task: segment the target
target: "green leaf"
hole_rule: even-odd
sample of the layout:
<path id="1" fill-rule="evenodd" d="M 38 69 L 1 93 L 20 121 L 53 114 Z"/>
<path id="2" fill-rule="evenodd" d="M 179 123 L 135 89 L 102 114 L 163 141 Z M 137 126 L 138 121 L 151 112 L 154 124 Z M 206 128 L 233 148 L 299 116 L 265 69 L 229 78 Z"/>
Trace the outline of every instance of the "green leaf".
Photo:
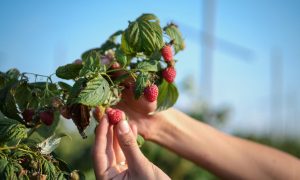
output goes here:
<path id="1" fill-rule="evenodd" d="M 69 64 L 62 66 L 58 67 L 56 71 L 56 76 L 60 78 L 68 80 L 72 79 L 76 79 L 74 78 L 78 77 L 79 73 L 82 68 L 82 65 L 80 64 L 75 64 L 71 63 L 73 64 Z"/>
<path id="2" fill-rule="evenodd" d="M 40 98 L 36 96 L 30 96 L 28 106 L 29 109 L 38 109 L 40 102 Z"/>
<path id="3" fill-rule="evenodd" d="M 91 54 L 92 53 L 96 52 L 100 54 L 102 54 L 103 53 L 101 49 L 99 48 L 94 48 L 89 50 L 88 50 L 84 52 L 81 56 L 81 57 L 83 60 L 88 58 Z"/>
<path id="4" fill-rule="evenodd" d="M 15 180 L 19 179 L 18 178 L 16 174 L 18 173 L 20 169 L 20 165 L 14 162 L 9 161 L 4 170 L 2 174 L 0 174 L 0 177 L 4 179 Z"/>
<path id="5" fill-rule="evenodd" d="M 61 172 L 60 172 L 57 177 L 57 180 L 67 180 L 66 175 L 65 173 Z"/>
<path id="6" fill-rule="evenodd" d="M 179 96 L 178 91 L 176 87 L 173 83 L 168 83 L 167 81 L 163 80 L 161 84 L 159 86 L 159 93 L 157 101 L 157 107 L 156 111 L 162 111 L 168 109 L 168 108 L 173 106 L 176 102 L 178 97 Z"/>
<path id="7" fill-rule="evenodd" d="M 21 112 L 23 112 L 28 106 L 28 104 L 31 98 L 32 92 L 31 94 L 31 90 L 28 86 L 27 83 L 23 83 L 19 85 L 15 90 L 14 96 L 17 104 Z"/>
<path id="8" fill-rule="evenodd" d="M 132 54 L 132 50 L 134 50 L 134 52 L 143 52 L 148 55 L 149 55 L 156 51 L 161 49 L 163 45 L 162 30 L 160 26 L 158 18 L 155 15 L 151 14 L 143 14 L 143 15 L 139 17 L 136 21 L 130 23 L 128 27 L 122 37 L 121 47 L 125 54 Z"/>
<path id="9" fill-rule="evenodd" d="M 175 54 L 184 49 L 185 47 L 184 41 L 182 37 L 181 33 L 175 24 L 172 23 L 170 24 L 164 28 L 165 33 L 175 42 L 172 43 L 174 43 L 173 47 L 174 45 Z"/>
<path id="10" fill-rule="evenodd" d="M 6 77 L 5 73 L 1 72 L 0 73 L 0 89 L 4 88 L 6 83 Z"/>
<path id="11" fill-rule="evenodd" d="M 20 75 L 20 71 L 18 69 L 14 68 L 11 69 L 6 72 L 6 74 L 7 78 L 11 80 L 17 80 L 18 79 Z"/>
<path id="12" fill-rule="evenodd" d="M 123 67 L 127 65 L 127 56 L 121 51 L 123 50 L 117 49 L 115 52 L 115 56 L 117 61 L 120 63 L 121 67 Z"/>
<path id="13" fill-rule="evenodd" d="M 84 87 L 86 87 L 87 79 L 83 78 L 79 78 L 81 79 L 77 79 L 71 89 L 69 99 L 68 97 L 67 104 L 74 104 L 76 101 L 79 94 Z"/>
<path id="14" fill-rule="evenodd" d="M 137 76 L 135 90 L 135 98 L 138 99 L 142 94 L 144 90 L 147 85 L 148 75 L 148 73 L 144 72 L 141 73 Z"/>
<path id="15" fill-rule="evenodd" d="M 119 103 L 121 99 L 121 91 L 124 89 L 119 87 L 121 86 L 111 86 L 110 89 L 110 91 L 108 95 L 107 94 L 107 98 L 106 100 L 102 105 L 106 106 L 107 105 L 111 106 L 115 105 Z"/>
<path id="16" fill-rule="evenodd" d="M 135 53 L 134 49 L 131 47 L 130 46 L 127 41 L 125 36 L 125 32 L 123 32 L 121 39 L 121 50 L 127 55 L 134 55 Z"/>
<path id="17" fill-rule="evenodd" d="M 143 14 L 139 17 L 136 19 L 139 21 L 143 20 L 148 21 L 152 21 L 158 23 L 160 23 L 158 18 L 153 14 L 149 14 L 145 13 L 146 14 Z"/>
<path id="18" fill-rule="evenodd" d="M 119 45 L 116 41 L 117 37 L 120 36 L 123 32 L 124 31 L 120 30 L 116 32 L 110 36 L 106 42 L 101 45 L 100 50 L 101 48 L 101 53 L 103 53 L 108 50 L 111 49 L 118 47 Z"/>
<path id="19" fill-rule="evenodd" d="M 151 61 L 142 61 L 137 64 L 136 69 L 138 69 L 140 71 L 147 72 L 151 71 L 152 72 L 156 72 L 158 71 L 159 63 L 158 61 L 153 60 Z"/>
<path id="20" fill-rule="evenodd" d="M 58 84 L 60 88 L 64 91 L 69 92 L 71 92 L 72 86 L 71 86 L 68 84 L 64 82 L 60 81 L 59 80 Z"/>
<path id="21" fill-rule="evenodd" d="M 1 98 L 0 98 L 2 103 L 0 105 L 0 109 L 3 114 L 9 118 L 10 118 L 20 121 L 18 122 L 22 122 L 22 120 L 20 116 L 19 117 L 19 113 L 14 96 L 14 88 L 12 88 L 8 87 L 1 90 L 0 95 L 1 93 Z"/>
<path id="22" fill-rule="evenodd" d="M 61 159 L 53 152 L 51 155 L 55 158 L 56 161 L 58 161 L 58 166 L 61 171 L 70 172 L 71 172 L 71 170 L 69 166 L 65 161 Z"/>
<path id="23" fill-rule="evenodd" d="M 137 143 L 139 147 L 143 147 L 141 146 L 143 145 L 145 141 L 143 137 L 142 136 L 138 134 L 137 139 Z"/>
<path id="24" fill-rule="evenodd" d="M 110 87 L 108 82 L 101 76 L 100 75 L 92 79 L 86 83 L 86 87 L 80 92 L 77 99 L 76 98 L 76 103 L 80 103 L 89 106 L 97 106 L 102 104 L 107 98 L 110 91 Z"/>
<path id="25" fill-rule="evenodd" d="M 114 81 L 115 84 L 118 84 L 129 78 L 130 75 L 127 73 L 125 74 L 123 74 L 115 78 Z"/>
<path id="26" fill-rule="evenodd" d="M 55 111 L 54 114 L 54 119 L 51 125 L 50 126 L 44 125 L 46 124 L 41 124 L 41 126 L 40 127 L 36 129 L 36 132 L 42 137 L 46 138 L 52 135 L 55 131 L 58 125 L 60 118 L 60 113 L 57 111 Z"/>
<path id="27" fill-rule="evenodd" d="M 26 127 L 22 124 L 15 120 L 3 117 L 3 118 L 0 119 L 0 144 L 3 143 L 5 144 L 11 141 L 15 141 L 23 139 L 27 137 L 27 131 Z"/>
<path id="28" fill-rule="evenodd" d="M 6 167 L 8 163 L 9 162 L 5 159 L 0 159 L 0 176 L 2 174 Z"/>
<path id="29" fill-rule="evenodd" d="M 87 59 L 83 59 L 83 68 L 80 70 L 79 75 L 81 77 L 95 74 L 96 73 L 101 72 L 105 70 L 105 66 L 101 65 L 100 62 L 101 55 L 97 52 L 96 51 L 92 51 L 86 58 Z"/>
<path id="30" fill-rule="evenodd" d="M 45 160 L 43 161 L 42 162 L 42 173 L 47 175 L 47 179 L 56 179 L 57 175 L 56 167 L 55 167 L 53 163 Z"/>

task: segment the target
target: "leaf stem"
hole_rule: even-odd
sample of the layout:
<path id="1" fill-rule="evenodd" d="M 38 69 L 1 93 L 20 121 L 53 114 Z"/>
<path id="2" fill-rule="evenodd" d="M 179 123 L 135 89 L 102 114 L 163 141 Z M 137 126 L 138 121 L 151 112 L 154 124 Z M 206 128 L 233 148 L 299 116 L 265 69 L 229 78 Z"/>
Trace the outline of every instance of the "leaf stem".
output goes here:
<path id="1" fill-rule="evenodd" d="M 19 147 L 15 146 L 10 146 L 12 147 L 3 147 L 1 148 L 0 146 L 0 151 L 4 150 L 13 149 L 17 149 Z"/>
<path id="2" fill-rule="evenodd" d="M 35 126 L 29 130 L 27 137 L 30 137 L 34 132 L 40 125 L 41 124 L 39 124 Z"/>
<path id="3" fill-rule="evenodd" d="M 103 75 L 107 77 L 112 85 L 114 85 L 114 84 L 110 77 L 105 73 L 101 73 L 101 75 Z"/>
<path id="4" fill-rule="evenodd" d="M 112 69 L 105 72 L 107 73 L 120 71 L 127 71 L 127 72 L 129 71 L 125 68 L 121 68 L 117 69 Z"/>

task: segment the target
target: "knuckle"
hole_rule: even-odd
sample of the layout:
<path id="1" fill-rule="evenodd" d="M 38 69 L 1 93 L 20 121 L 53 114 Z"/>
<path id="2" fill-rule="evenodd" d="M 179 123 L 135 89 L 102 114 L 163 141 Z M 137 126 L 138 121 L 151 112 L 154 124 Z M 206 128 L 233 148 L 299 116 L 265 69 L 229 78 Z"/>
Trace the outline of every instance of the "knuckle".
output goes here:
<path id="1" fill-rule="evenodd" d="M 136 142 L 135 139 L 129 136 L 124 136 L 123 138 L 123 142 L 122 143 L 124 147 L 130 147 L 135 146 Z"/>

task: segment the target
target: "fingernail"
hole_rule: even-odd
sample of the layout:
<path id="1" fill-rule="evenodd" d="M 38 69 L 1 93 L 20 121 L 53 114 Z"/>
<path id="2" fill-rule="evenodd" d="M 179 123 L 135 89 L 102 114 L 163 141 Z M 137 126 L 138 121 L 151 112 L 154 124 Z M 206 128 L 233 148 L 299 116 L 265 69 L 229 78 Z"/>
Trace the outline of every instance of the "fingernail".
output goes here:
<path id="1" fill-rule="evenodd" d="M 125 134 L 129 132 L 130 128 L 128 122 L 124 120 L 123 120 L 119 122 L 119 134 Z"/>

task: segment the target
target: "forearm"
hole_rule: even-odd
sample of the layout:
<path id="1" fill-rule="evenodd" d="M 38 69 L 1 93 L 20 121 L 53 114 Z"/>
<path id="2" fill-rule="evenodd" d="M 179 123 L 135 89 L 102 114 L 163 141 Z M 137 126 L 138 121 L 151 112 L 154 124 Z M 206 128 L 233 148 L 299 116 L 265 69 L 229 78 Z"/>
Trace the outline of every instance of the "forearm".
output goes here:
<path id="1" fill-rule="evenodd" d="M 269 178 L 292 177 L 296 177 L 296 173 L 300 172 L 298 160 L 286 154 L 273 149 L 244 140 L 227 135 L 203 123 L 196 121 L 188 116 L 174 109 L 170 109 L 157 115 L 158 120 L 160 125 L 156 132 L 149 138 L 154 141 L 166 147 L 184 157 L 209 170 L 220 177 L 227 178 L 252 178 L 256 177 L 265 179 Z M 287 169 L 287 164 L 293 169 Z"/>

